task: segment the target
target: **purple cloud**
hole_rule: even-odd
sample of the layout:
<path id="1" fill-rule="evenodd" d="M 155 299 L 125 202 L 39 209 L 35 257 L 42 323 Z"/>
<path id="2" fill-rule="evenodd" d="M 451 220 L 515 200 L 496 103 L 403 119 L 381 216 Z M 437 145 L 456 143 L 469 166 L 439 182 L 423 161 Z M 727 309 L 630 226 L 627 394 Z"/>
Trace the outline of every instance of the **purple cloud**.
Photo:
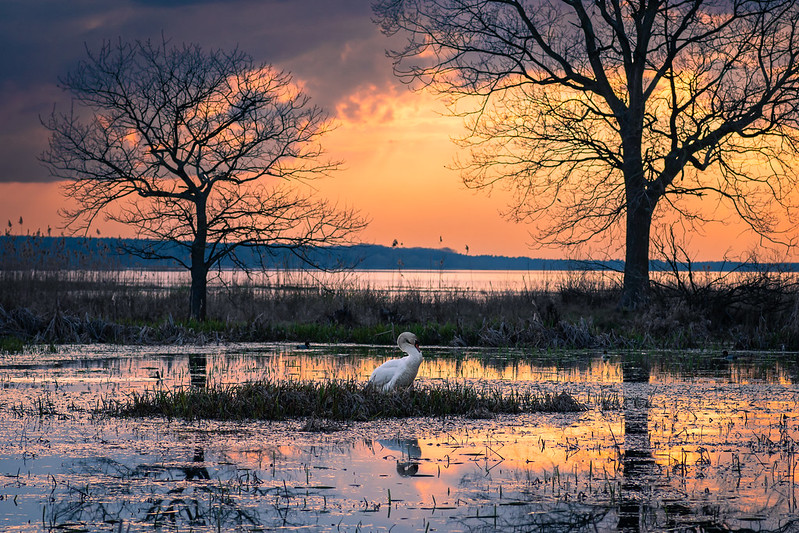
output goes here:
<path id="1" fill-rule="evenodd" d="M 212 1 L 208 0 L 134 0 L 109 2 L 101 0 L 33 0 L 29 2 L 15 2 L 0 8 L 0 49 L 5 50 L 0 59 L 0 162 L 0 181 L 47 181 L 51 178 L 36 159 L 45 147 L 47 136 L 39 122 L 39 117 L 48 114 L 56 103 L 59 109 L 69 108 L 68 96 L 57 90 L 57 80 L 86 55 L 86 48 L 97 49 L 104 40 L 162 39 L 162 35 L 177 43 L 192 42 L 208 48 L 239 48 L 253 56 L 256 62 L 266 62 L 292 72 L 297 80 L 302 82 L 315 103 L 332 112 L 361 87 L 369 85 L 389 89 L 397 83 L 392 75 L 390 62 L 383 52 L 390 45 L 372 22 L 370 4 L 364 0 L 269 0 Z"/>

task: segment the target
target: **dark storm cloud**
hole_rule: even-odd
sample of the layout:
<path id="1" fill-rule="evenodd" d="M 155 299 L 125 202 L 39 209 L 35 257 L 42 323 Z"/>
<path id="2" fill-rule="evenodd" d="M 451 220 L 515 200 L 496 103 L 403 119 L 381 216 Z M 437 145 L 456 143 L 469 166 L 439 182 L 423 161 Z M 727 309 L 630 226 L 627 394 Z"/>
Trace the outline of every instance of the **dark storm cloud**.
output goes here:
<path id="1" fill-rule="evenodd" d="M 85 57 L 85 48 L 97 49 L 104 40 L 161 39 L 162 34 L 175 43 L 194 42 L 204 47 L 230 49 L 236 46 L 253 56 L 257 63 L 266 62 L 290 71 L 303 82 L 314 103 L 333 111 L 336 105 L 364 84 L 384 87 L 395 83 L 384 50 L 390 45 L 371 21 L 370 0 L 219 0 L 134 0 L 109 2 L 105 0 L 10 0 L 0 7 L 0 181 L 43 181 L 49 178 L 36 159 L 46 145 L 47 134 L 39 123 L 39 117 L 48 114 L 56 102 L 61 110 L 70 104 L 56 86 L 58 79 Z"/>

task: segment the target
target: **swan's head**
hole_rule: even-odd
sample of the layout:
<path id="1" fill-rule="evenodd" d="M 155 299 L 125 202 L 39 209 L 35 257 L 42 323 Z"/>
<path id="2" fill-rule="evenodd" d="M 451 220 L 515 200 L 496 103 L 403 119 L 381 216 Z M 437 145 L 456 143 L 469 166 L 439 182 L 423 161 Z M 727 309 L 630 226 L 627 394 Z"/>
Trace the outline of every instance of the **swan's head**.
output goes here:
<path id="1" fill-rule="evenodd" d="M 408 332 L 401 333 L 397 339 L 397 343 L 400 349 L 410 346 L 415 347 L 417 351 L 421 351 L 420 350 L 419 342 L 415 334 Z"/>

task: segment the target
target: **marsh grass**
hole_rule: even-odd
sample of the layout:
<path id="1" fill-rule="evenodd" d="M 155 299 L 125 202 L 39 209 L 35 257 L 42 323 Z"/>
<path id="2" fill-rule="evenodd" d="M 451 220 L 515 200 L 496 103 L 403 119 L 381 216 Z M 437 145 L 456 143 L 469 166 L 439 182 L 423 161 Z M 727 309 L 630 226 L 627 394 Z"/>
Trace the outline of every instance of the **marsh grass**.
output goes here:
<path id="1" fill-rule="evenodd" d="M 9 336 L 0 338 L 0 354 L 15 354 L 20 353 L 24 350 L 25 345 L 24 341 L 15 336 Z"/>
<path id="2" fill-rule="evenodd" d="M 632 312 L 617 308 L 621 288 L 610 279 L 600 280 L 578 273 L 565 273 L 563 279 L 537 289 L 469 291 L 450 289 L 442 291 L 415 289 L 392 291 L 348 284 L 310 287 L 293 282 L 289 276 L 264 283 L 244 282 L 208 287 L 208 320 L 201 322 L 186 320 L 188 287 L 170 282 L 169 273 L 143 272 L 134 284 L 129 273 L 109 271 L 0 270 L 0 338 L 14 338 L 26 344 L 70 343 L 171 344 L 237 341 L 242 342 L 267 342 L 393 344 L 400 331 L 414 331 L 424 345 L 507 347 L 532 347 L 544 349 L 612 348 L 617 349 L 665 348 L 680 349 L 706 348 L 799 350 L 799 287 L 794 276 L 778 272 L 742 272 L 735 278 L 708 278 L 701 284 L 695 282 L 690 291 L 677 281 L 658 283 L 653 289 L 650 303 Z M 14 351 L 18 341 L 9 340 Z"/>
<path id="3" fill-rule="evenodd" d="M 158 416 L 191 420 L 198 419 L 231 420 L 281 420 L 289 418 L 305 417 L 343 421 L 385 418 L 467 416 L 483 419 L 488 414 L 515 414 L 525 412 L 575 412 L 587 408 L 566 392 L 554 394 L 515 389 L 504 391 L 494 387 L 480 387 L 448 382 L 386 393 L 354 380 L 308 381 L 267 381 L 201 388 L 156 389 L 133 395 L 125 402 L 108 402 L 103 411 L 116 416 Z"/>

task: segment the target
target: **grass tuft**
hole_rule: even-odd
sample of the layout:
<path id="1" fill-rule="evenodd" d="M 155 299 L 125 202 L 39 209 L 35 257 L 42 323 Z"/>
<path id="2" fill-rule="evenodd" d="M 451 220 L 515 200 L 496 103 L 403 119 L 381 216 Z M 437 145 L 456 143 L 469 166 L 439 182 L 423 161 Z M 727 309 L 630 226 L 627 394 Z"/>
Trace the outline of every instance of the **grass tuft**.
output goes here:
<path id="1" fill-rule="evenodd" d="M 0 337 L 0 354 L 18 354 L 23 352 L 25 345 L 24 341 L 15 336 L 8 336 L 4 337 Z"/>
<path id="2" fill-rule="evenodd" d="M 106 405 L 105 411 L 115 416 L 158 416 L 191 420 L 200 419 L 233 420 L 279 420 L 298 417 L 333 420 L 367 420 L 381 418 L 392 418 L 466 415 L 475 418 L 484 418 L 494 414 L 532 412 L 575 412 L 585 410 L 585 406 L 564 391 L 559 394 L 539 393 L 518 389 L 506 393 L 495 387 L 477 387 L 447 382 L 436 385 L 426 385 L 389 393 L 385 393 L 355 380 L 335 380 L 318 382 L 302 381 L 268 381 L 204 388 L 157 389 L 133 395 L 125 402 L 113 402 Z M 307 430 L 320 430 L 313 423 Z"/>

